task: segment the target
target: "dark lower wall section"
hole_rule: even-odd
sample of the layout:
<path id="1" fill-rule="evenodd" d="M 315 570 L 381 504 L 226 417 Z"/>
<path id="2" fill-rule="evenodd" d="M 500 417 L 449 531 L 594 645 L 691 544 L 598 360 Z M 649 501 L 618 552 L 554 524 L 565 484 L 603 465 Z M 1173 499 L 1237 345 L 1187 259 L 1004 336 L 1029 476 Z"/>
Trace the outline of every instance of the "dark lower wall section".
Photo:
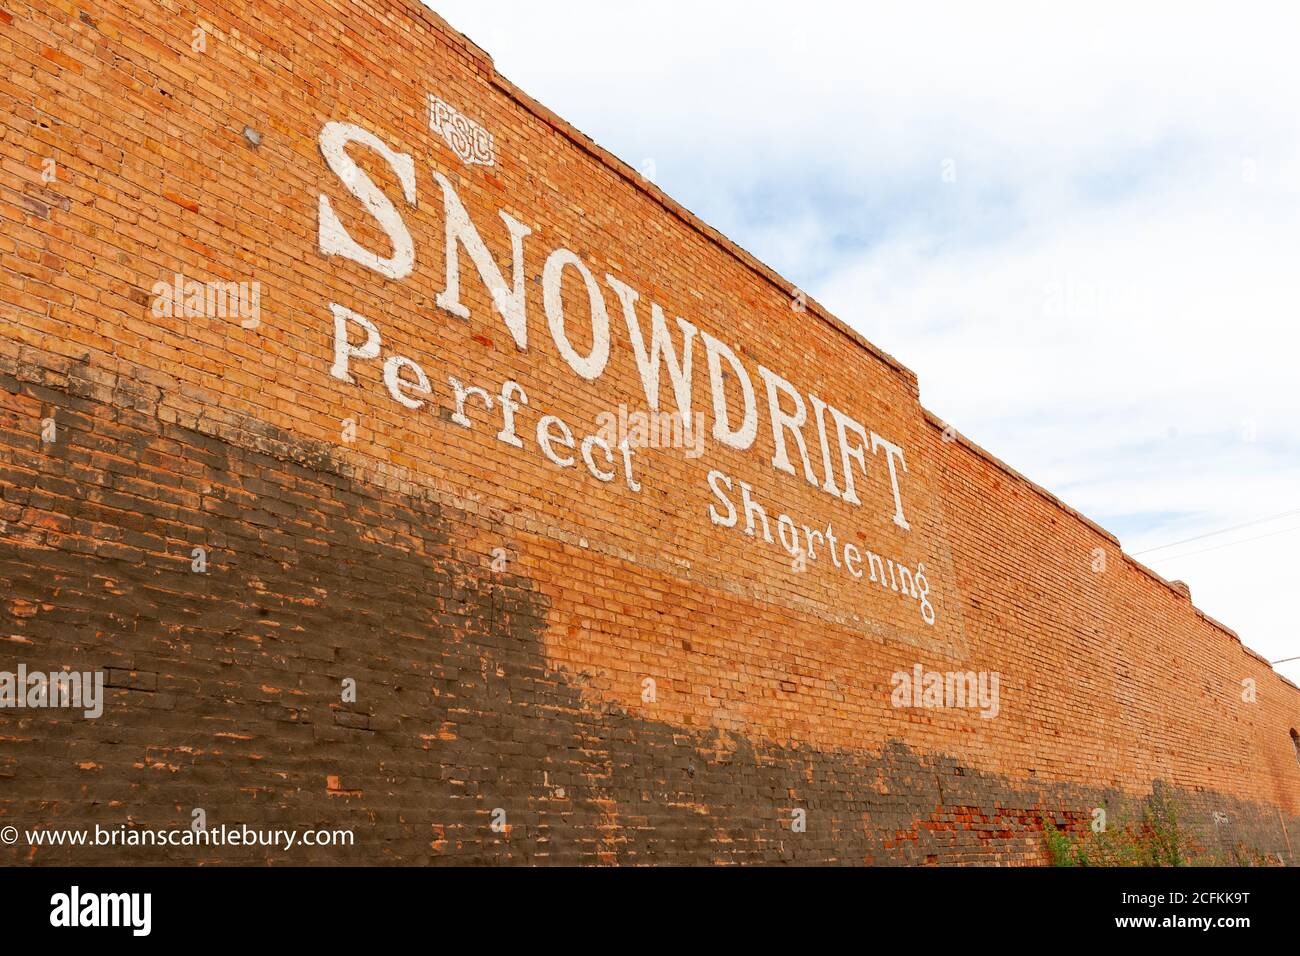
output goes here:
<path id="1" fill-rule="evenodd" d="M 1085 826 L 1092 807 L 1134 802 L 1116 793 L 982 774 L 953 754 L 917 753 L 898 740 L 881 752 L 821 752 L 652 722 L 594 702 L 546 662 L 542 640 L 548 608 L 534 582 L 491 568 L 492 549 L 526 550 L 487 519 L 419 492 L 401 494 L 353 479 L 340 454 L 246 422 L 236 438 L 160 420 L 157 385 L 30 351 L 0 369 L 0 671 L 102 671 L 109 684 L 103 716 L 92 721 L 65 711 L 0 709 L 0 824 L 20 831 L 16 844 L 0 848 L 5 863 L 672 863 L 919 864 L 1044 862 L 1041 814 Z M 32 847 L 26 831 L 51 828 L 188 828 L 198 808 L 210 826 L 352 829 L 355 845 L 325 849 L 84 847 Z M 1210 848 L 1250 847 L 1291 860 L 1287 830 L 1300 836 L 1300 821 L 1212 792 L 1173 794 Z M 343 701 L 344 681 L 356 681 L 356 702 Z M 196 547 L 206 550 L 206 573 L 194 570 Z M 53 441 L 43 441 L 42 422 L 53 420 Z"/>

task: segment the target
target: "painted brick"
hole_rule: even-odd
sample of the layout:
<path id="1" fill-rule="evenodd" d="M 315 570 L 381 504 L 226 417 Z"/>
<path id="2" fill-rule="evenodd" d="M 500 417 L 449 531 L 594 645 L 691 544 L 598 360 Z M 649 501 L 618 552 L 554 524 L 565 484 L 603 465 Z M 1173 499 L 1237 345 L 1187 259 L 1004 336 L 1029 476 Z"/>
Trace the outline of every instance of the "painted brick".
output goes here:
<path id="1" fill-rule="evenodd" d="M 354 828 L 356 846 L 280 851 L 235 846 L 175 856 L 156 849 L 3 846 L 8 861 L 42 864 L 133 862 L 1020 864 L 1045 862 L 1042 817 L 1085 828 L 1093 807 L 1134 808 L 1152 792 L 1172 796 L 1212 850 L 1247 847 L 1291 863 L 1300 823 L 1300 768 L 1290 734 L 1300 723 L 1300 693 L 1179 590 L 1124 555 L 1117 540 L 925 412 L 915 376 L 496 73 L 489 56 L 412 0 L 152 4 L 143 0 L 66 4 L 27 0 L 0 13 L 0 669 L 104 672 L 104 715 L 0 708 L 0 824 L 18 827 L 188 827 L 194 807 L 227 826 Z M 639 327 L 649 334 L 650 302 L 683 319 L 733 348 L 756 389 L 760 428 L 753 448 L 637 449 L 638 489 L 548 461 L 535 437 L 541 414 L 561 417 L 581 441 L 609 411 L 646 408 L 642 375 L 609 273 L 637 290 Z M 760 365 L 905 449 L 907 531 L 897 523 L 886 457 L 865 449 L 860 508 L 822 490 L 826 467 L 811 417 L 804 428 L 815 483 L 780 471 Z M 925 571 L 935 623 L 896 591 L 853 578 L 822 553 L 799 569 L 788 552 L 710 521 L 712 472 L 746 483 L 767 509 Z M 417 202 L 406 203 L 395 168 L 361 145 L 348 151 L 399 212 L 415 242 L 414 269 L 399 281 L 322 249 L 322 195 L 358 244 L 381 257 L 395 253 L 384 228 L 327 165 L 320 136 L 328 123 L 352 123 L 412 160 Z M 547 255 L 570 248 L 593 273 L 610 314 L 609 364 L 590 382 L 568 365 L 548 325 L 543 282 Z M 459 255 L 462 318 L 444 308 L 447 211 L 435 174 L 446 177 L 508 282 L 512 247 L 501 211 L 529 227 L 523 270 L 529 347 L 521 349 L 467 254 Z M 355 359 L 352 384 L 334 377 L 334 304 L 374 321 L 385 352 L 418 361 L 434 391 L 416 412 L 389 397 L 380 361 Z M 1000 713 L 892 706 L 893 676 L 922 668 L 999 674 Z M 261 318 L 157 315 L 158 287 L 179 275 L 201 282 L 258 282 Z M 467 164 L 430 125 L 431 92 L 492 133 L 494 165 Z M 587 295 L 571 268 L 559 297 L 576 354 L 596 347 Z M 501 441 L 500 389 L 510 379 L 524 388 L 519 448 Z M 470 428 L 457 424 L 450 377 L 493 395 L 493 411 L 470 399 Z M 711 428 L 710 370 L 698 338 L 692 400 Z M 725 385 L 731 421 L 744 417 L 733 372 Z M 660 372 L 664 408 L 675 405 L 669 373 Z"/>

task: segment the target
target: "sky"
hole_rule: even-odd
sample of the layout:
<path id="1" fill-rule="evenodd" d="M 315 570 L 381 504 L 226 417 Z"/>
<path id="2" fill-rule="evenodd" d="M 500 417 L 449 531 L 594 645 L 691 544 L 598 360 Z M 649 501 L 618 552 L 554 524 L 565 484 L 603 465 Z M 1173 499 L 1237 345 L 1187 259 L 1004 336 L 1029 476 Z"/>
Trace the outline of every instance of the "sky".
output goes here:
<path id="1" fill-rule="evenodd" d="M 494 57 L 498 71 L 632 166 L 918 374 L 923 404 L 961 432 L 1119 537 L 1126 551 L 1168 578 L 1187 582 L 1197 606 L 1239 633 L 1245 644 L 1272 661 L 1300 656 L 1293 572 L 1300 543 L 1300 129 L 1300 5 L 1276 3 L 1028 4 L 799 2 L 708 0 L 615 3 L 590 0 L 430 0 L 430 6 Z M 1276 667 L 1300 685 L 1300 662 Z"/>

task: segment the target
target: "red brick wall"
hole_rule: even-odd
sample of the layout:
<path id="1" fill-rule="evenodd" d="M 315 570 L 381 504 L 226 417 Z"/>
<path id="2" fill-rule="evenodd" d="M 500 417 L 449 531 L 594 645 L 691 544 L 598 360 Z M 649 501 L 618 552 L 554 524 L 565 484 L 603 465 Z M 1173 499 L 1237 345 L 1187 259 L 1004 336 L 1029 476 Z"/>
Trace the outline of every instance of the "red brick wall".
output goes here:
<path id="1" fill-rule="evenodd" d="M 1290 834 L 1300 833 L 1300 772 L 1288 733 L 1300 723 L 1300 694 L 1177 591 L 1123 556 L 1117 542 L 925 414 L 914 377 L 793 289 L 494 73 L 488 58 L 415 3 L 0 3 L 0 330 L 0 670 L 99 670 L 108 676 L 104 716 L 0 708 L 0 825 L 188 827 L 194 807 L 229 825 L 355 828 L 349 850 L 129 850 L 140 861 L 589 862 L 1042 862 L 1041 814 L 1072 821 L 1161 789 L 1176 795 L 1212 846 L 1246 845 L 1291 860 Z M 538 418 L 555 414 L 582 440 L 619 404 L 643 410 L 647 400 L 622 308 L 606 274 L 636 289 L 638 326 L 649 336 L 650 302 L 697 328 L 692 405 L 714 427 L 705 333 L 733 348 L 757 391 L 758 433 L 753 448 L 635 449 L 633 482 L 551 463 L 536 440 Z M 886 452 L 865 451 L 857 507 L 776 468 L 761 365 L 904 449 L 906 530 L 898 526 Z M 766 508 L 927 573 L 934 625 L 913 601 L 836 568 L 819 542 L 809 562 L 710 521 L 711 472 L 748 484 Z M 410 228 L 416 262 L 401 280 L 321 250 L 321 196 L 365 249 L 395 255 L 389 236 L 328 165 L 319 142 L 327 123 L 355 124 L 413 162 L 415 202 L 406 202 L 398 173 L 369 148 L 348 148 Z M 459 254 L 462 319 L 437 303 L 446 286 L 446 208 L 436 174 L 447 178 L 508 281 L 512 246 L 501 211 L 523 224 L 527 349 L 520 348 L 467 254 Z M 609 312 L 609 362 L 592 382 L 567 364 L 548 325 L 543 280 L 548 255 L 569 248 L 590 269 Z M 384 352 L 417 361 L 432 385 L 417 411 L 389 397 L 380 360 L 354 359 L 351 384 L 333 376 L 336 304 L 376 324 Z M 923 669 L 997 673 L 999 713 L 892 706 L 892 674 Z M 260 321 L 155 315 L 155 283 L 186 280 L 260 283 Z M 428 125 L 432 92 L 493 133 L 496 164 L 467 166 Z M 494 395 L 512 379 L 530 399 L 516 414 L 522 449 L 500 441 L 501 410 L 469 402 L 470 429 L 457 424 L 450 377 Z M 571 269 L 562 290 L 566 329 L 578 354 L 595 346 L 587 294 Z M 122 851 L 33 848 L 20 839 L 9 859 L 40 863 L 121 860 Z M 803 429 L 818 485 L 826 478 L 815 424 Z M 726 384 L 731 421 L 743 417 L 734 373 Z M 675 408 L 668 371 L 661 371 L 664 408 Z M 207 574 L 190 565 L 197 547 L 210 555 Z M 342 681 L 356 681 L 357 701 L 341 700 Z"/>

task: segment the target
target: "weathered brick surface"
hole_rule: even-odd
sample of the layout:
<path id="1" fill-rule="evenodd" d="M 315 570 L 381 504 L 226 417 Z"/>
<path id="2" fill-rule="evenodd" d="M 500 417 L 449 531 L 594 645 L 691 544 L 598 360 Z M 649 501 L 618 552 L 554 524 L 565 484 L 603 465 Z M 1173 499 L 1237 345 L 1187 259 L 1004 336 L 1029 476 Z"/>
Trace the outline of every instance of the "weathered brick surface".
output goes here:
<path id="1" fill-rule="evenodd" d="M 1129 805 L 1160 787 L 1177 798 L 1210 847 L 1249 846 L 1290 860 L 1300 825 L 1300 769 L 1288 734 L 1300 723 L 1300 694 L 1175 589 L 1124 557 L 1116 541 L 926 415 L 912 374 L 811 304 L 792 311 L 792 289 L 499 77 L 484 54 L 412 2 L 0 3 L 0 670 L 103 670 L 109 698 L 98 721 L 52 711 L 0 710 L 0 826 L 184 826 L 197 806 L 216 824 L 355 829 L 356 847 L 312 852 L 3 849 L 13 862 L 804 862 L 811 863 L 1042 862 L 1041 812 L 1082 824 L 1096 805 Z M 908 532 L 896 525 L 885 459 L 869 455 L 857 509 L 771 467 L 775 440 L 764 415 L 754 449 L 638 450 L 639 490 L 548 462 L 532 439 L 540 415 L 560 415 L 582 439 L 605 411 L 647 402 L 618 299 L 603 285 L 612 334 L 608 367 L 591 383 L 564 364 L 546 324 L 541 281 L 546 257 L 560 245 L 636 289 L 647 335 L 651 300 L 735 348 L 764 402 L 760 363 L 906 448 Z M 927 570 L 937 621 L 927 626 L 912 602 L 815 561 L 798 571 L 787 553 L 709 521 L 711 470 L 748 483 L 766 507 Z M 387 256 L 389 238 L 327 166 L 317 141 L 328 122 L 354 123 L 414 160 L 417 203 L 404 205 L 393 170 L 368 149 L 350 153 L 398 207 L 415 240 L 415 270 L 399 282 L 320 250 L 319 198 L 326 195 L 357 242 Z M 519 349 L 466 254 L 459 259 L 464 320 L 437 305 L 446 284 L 444 203 L 434 172 L 450 180 L 499 265 L 510 267 L 503 210 L 532 229 L 525 255 L 528 349 Z M 419 361 L 435 387 L 429 406 L 414 412 L 388 398 L 379 362 L 356 360 L 353 385 L 331 377 L 334 302 L 377 323 L 386 349 Z M 891 707 L 891 675 L 915 666 L 1001 674 L 1000 714 Z M 153 315 L 153 285 L 173 277 L 262 283 L 262 323 Z M 493 131 L 497 165 L 466 167 L 428 127 L 432 91 Z M 471 429 L 454 423 L 450 376 L 494 393 L 511 378 L 527 389 L 519 450 L 497 439 L 501 415 L 471 403 Z M 577 353 L 593 345 L 587 298 L 571 273 L 562 298 Z M 711 415 L 707 364 L 697 349 L 693 400 Z M 193 548 L 208 550 L 208 573 L 192 572 Z M 357 681 L 357 703 L 340 702 L 343 680 Z"/>

